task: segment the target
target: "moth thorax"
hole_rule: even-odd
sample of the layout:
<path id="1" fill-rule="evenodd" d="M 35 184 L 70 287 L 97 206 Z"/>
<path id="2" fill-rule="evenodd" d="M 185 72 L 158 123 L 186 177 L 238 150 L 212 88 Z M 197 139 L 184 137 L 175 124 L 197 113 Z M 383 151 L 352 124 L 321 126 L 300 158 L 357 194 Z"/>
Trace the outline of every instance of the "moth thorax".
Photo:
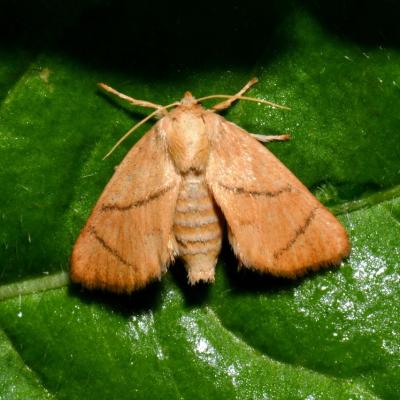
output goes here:
<path id="1" fill-rule="evenodd" d="M 200 172 L 204 171 L 208 160 L 209 146 L 208 138 L 203 120 L 198 113 L 188 112 L 187 108 L 183 113 L 177 108 L 174 113 L 170 118 L 170 123 L 167 132 L 167 141 L 169 152 L 178 170 L 183 174 L 194 170 Z"/>

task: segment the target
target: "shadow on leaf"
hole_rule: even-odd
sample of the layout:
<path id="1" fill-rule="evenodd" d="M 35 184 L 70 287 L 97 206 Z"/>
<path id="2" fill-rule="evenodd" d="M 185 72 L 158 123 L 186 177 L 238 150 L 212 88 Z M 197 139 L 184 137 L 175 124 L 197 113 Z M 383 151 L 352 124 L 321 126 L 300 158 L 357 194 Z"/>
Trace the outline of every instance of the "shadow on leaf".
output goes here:
<path id="1" fill-rule="evenodd" d="M 101 290 L 87 290 L 79 285 L 73 284 L 69 286 L 69 296 L 78 297 L 84 304 L 101 304 L 107 308 L 122 315 L 122 316 L 127 317 L 133 314 L 138 314 L 152 310 L 154 312 L 160 308 L 161 304 L 162 282 L 153 282 L 144 288 L 130 294 L 116 294 Z"/>
<path id="2" fill-rule="evenodd" d="M 238 268 L 238 261 L 233 252 L 227 240 L 224 244 L 221 254 L 221 260 L 224 260 L 223 264 L 220 268 L 225 276 L 227 281 L 227 286 L 237 294 L 248 292 L 256 293 L 261 293 L 266 292 L 273 293 L 285 291 L 291 291 L 302 284 L 306 280 L 311 279 L 318 275 L 325 274 L 333 269 L 337 269 L 337 267 L 333 266 L 329 268 L 325 268 L 318 271 L 311 271 L 300 277 L 293 279 L 289 278 L 277 277 L 270 274 L 260 272 L 244 267 Z"/>
<path id="3" fill-rule="evenodd" d="M 199 306 L 205 305 L 209 299 L 212 283 L 200 282 L 192 286 L 188 281 L 187 272 L 184 266 L 182 261 L 178 259 L 175 264 L 170 267 L 169 271 L 182 294 L 183 294 L 185 302 L 185 306 L 189 308 Z"/>

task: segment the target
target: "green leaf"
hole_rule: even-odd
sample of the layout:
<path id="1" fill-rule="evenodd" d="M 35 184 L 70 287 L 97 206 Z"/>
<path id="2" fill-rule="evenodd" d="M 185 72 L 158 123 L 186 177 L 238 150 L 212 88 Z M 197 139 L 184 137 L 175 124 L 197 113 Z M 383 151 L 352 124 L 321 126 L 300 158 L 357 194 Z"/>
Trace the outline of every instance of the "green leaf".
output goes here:
<path id="1" fill-rule="evenodd" d="M 400 182 L 399 165 L 400 53 L 395 46 L 387 47 L 397 36 L 390 27 L 377 23 L 374 37 L 359 21 L 353 31 L 328 4 L 267 2 L 252 9 L 242 4 L 198 5 L 197 12 L 166 3 L 158 9 L 125 3 L 120 5 L 99 1 L 86 2 L 77 8 L 60 4 L 24 10 L 19 23 L 27 28 L 15 38 L 5 35 L 0 46 L 0 221 L 0 399 L 111 399 L 233 399 L 393 399 L 399 394 L 400 312 Z M 131 96 L 166 105 L 180 98 L 187 89 L 197 97 L 217 93 L 234 93 L 254 75 L 261 81 L 249 94 L 291 107 L 290 112 L 241 101 L 224 114 L 226 118 L 255 133 L 291 133 L 292 141 L 267 145 L 341 220 L 351 236 L 352 253 L 342 266 L 292 281 L 259 275 L 247 270 L 237 270 L 237 263 L 226 242 L 220 256 L 215 285 L 189 287 L 181 264 L 173 266 L 162 281 L 128 297 L 88 291 L 69 285 L 66 272 L 73 243 L 116 165 L 151 124 L 140 129 L 105 161 L 100 160 L 121 135 L 148 112 L 125 104 L 101 93 L 95 84 L 102 81 Z M 18 15 L 18 8 L 8 7 L 9 15 Z M 347 18 L 356 18 L 350 7 Z"/>

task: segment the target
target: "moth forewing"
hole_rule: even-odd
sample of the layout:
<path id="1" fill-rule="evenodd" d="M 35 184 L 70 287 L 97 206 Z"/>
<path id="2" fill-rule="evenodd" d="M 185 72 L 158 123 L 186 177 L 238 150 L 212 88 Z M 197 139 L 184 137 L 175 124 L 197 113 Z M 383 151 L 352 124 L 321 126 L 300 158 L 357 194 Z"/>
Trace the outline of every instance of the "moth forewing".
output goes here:
<path id="1" fill-rule="evenodd" d="M 151 280 L 160 279 L 162 273 L 173 258 L 173 250 L 169 244 L 174 241 L 172 231 L 173 221 L 180 182 L 180 177 L 173 166 L 157 129 L 153 128 L 132 148 L 119 166 L 100 197 L 85 226 L 79 236 L 73 250 L 71 261 L 71 279 L 90 288 L 101 288 L 116 292 L 129 292 L 145 286 Z"/>
<path id="2" fill-rule="evenodd" d="M 347 233 L 339 222 L 277 158 L 255 139 L 242 129 L 215 114 L 211 124 L 214 128 L 207 171 L 207 180 L 216 201 L 221 209 L 229 227 L 229 239 L 235 253 L 244 266 L 282 276 L 292 277 L 300 275 L 310 269 L 336 264 L 349 253 L 350 247 Z"/>

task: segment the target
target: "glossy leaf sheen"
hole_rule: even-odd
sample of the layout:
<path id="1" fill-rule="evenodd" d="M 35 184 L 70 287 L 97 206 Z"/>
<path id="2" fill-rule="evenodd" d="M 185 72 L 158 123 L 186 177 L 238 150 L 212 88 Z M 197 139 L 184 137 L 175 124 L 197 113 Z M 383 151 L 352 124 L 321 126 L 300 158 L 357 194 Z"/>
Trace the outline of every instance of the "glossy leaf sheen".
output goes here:
<path id="1" fill-rule="evenodd" d="M 394 49 L 357 43 L 338 37 L 309 9 L 294 5 L 273 33 L 276 44 L 268 42 L 258 52 L 255 64 L 230 67 L 220 65 L 203 69 L 192 65 L 170 66 L 163 78 L 143 74 L 93 65 L 68 52 L 2 49 L 0 63 L 0 162 L 1 171 L 0 257 L 0 398 L 9 399 L 133 399 L 394 399 L 399 392 L 400 313 L 400 184 L 399 165 L 400 53 Z M 95 84 L 101 80 L 134 97 L 165 104 L 180 98 L 186 89 L 198 97 L 215 93 L 232 93 L 254 75 L 261 81 L 249 94 L 292 107 L 292 111 L 273 110 L 261 105 L 241 102 L 225 113 L 226 118 L 255 133 L 291 133 L 290 143 L 275 143 L 268 146 L 326 205 L 331 206 L 349 231 L 353 247 L 351 255 L 340 268 L 312 274 L 295 281 L 273 278 L 238 269 L 228 244 L 222 248 L 215 285 L 188 287 L 182 265 L 176 264 L 161 282 L 129 297 L 86 291 L 70 286 L 41 291 L 63 281 L 46 278 L 67 270 L 72 244 L 102 189 L 127 150 L 151 125 L 138 131 L 106 161 L 100 160 L 116 140 L 147 112 L 115 101 L 97 91 Z"/>

